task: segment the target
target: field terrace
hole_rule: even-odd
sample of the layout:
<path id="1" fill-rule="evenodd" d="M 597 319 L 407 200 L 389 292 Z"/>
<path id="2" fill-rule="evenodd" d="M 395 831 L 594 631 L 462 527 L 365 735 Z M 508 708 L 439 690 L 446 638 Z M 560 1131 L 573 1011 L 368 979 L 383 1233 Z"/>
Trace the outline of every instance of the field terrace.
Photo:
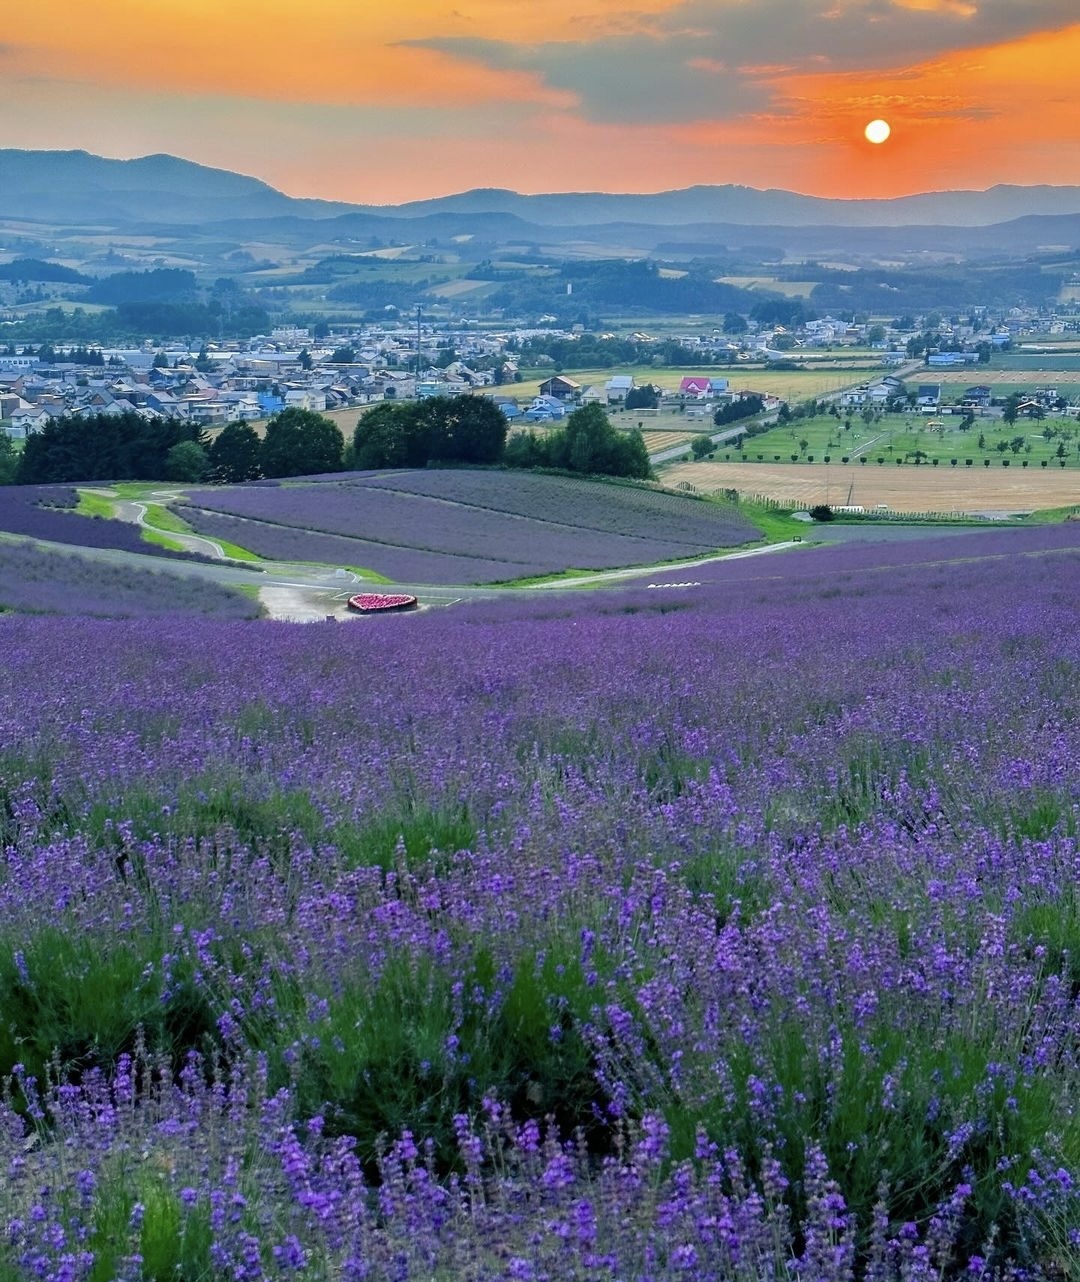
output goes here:
<path id="1" fill-rule="evenodd" d="M 461 469 L 340 477 L 280 486 L 263 484 L 193 492 L 180 512 L 200 534 L 227 539 L 271 559 L 319 561 L 365 567 L 404 583 L 475 584 L 546 575 L 569 569 L 600 569 L 687 559 L 760 539 L 760 532 L 735 508 L 647 488 L 521 473 Z"/>
<path id="2" fill-rule="evenodd" d="M 498 600 L 362 626 L 0 618 L 3 865 L 0 875 L 0 1071 L 13 1079 L 0 1105 L 0 1264 L 9 1278 L 466 1279 L 904 1279 L 1076 1276 L 1080 1219 L 1078 793 L 1080 774 L 1080 530 L 1063 527 L 897 546 L 814 551 L 713 569 L 699 588 Z"/>

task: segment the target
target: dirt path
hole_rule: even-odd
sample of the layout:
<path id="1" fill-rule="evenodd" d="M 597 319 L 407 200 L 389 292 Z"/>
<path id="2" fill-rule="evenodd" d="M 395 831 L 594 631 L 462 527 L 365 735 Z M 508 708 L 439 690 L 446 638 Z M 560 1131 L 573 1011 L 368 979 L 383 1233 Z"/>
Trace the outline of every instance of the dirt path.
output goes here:
<path id="1" fill-rule="evenodd" d="M 259 588 L 259 602 L 268 618 L 293 622 L 323 622 L 329 617 L 334 619 L 350 617 L 344 602 L 323 591 L 280 585 L 266 585 Z"/>

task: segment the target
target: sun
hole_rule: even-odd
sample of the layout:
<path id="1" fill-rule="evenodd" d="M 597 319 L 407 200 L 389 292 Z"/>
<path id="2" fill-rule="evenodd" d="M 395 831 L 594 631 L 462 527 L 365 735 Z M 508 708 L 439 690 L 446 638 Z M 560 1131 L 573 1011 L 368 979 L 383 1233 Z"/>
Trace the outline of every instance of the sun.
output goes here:
<path id="1" fill-rule="evenodd" d="M 866 139 L 876 145 L 884 143 L 891 135 L 891 126 L 884 119 L 875 119 L 866 125 L 864 132 Z"/>

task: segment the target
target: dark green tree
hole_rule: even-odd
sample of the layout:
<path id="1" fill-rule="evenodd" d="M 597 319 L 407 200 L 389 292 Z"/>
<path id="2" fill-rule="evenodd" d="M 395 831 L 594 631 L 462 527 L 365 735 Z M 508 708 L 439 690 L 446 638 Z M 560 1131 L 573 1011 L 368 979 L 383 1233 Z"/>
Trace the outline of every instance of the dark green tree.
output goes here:
<path id="1" fill-rule="evenodd" d="M 1004 422 L 1010 425 L 1016 422 L 1018 415 L 1018 408 L 1021 398 L 1019 393 L 1013 391 L 1006 400 L 1003 415 Z"/>
<path id="2" fill-rule="evenodd" d="M 362 470 L 385 467 L 424 467 L 429 459 L 428 426 L 421 415 L 421 403 L 413 402 L 394 403 L 385 401 L 362 414 L 353 435 L 353 467 Z"/>
<path id="3" fill-rule="evenodd" d="M 651 475 L 647 450 L 641 432 L 619 433 L 613 426 L 601 405 L 592 404 L 577 409 L 568 417 L 565 427 L 554 431 L 549 438 L 551 461 L 555 466 L 578 472 L 631 477 L 643 479 Z"/>
<path id="4" fill-rule="evenodd" d="M 437 397 L 423 402 L 423 414 L 428 426 L 429 458 L 481 464 L 496 462 L 502 457 L 509 423 L 501 410 L 488 398 L 464 394 L 453 398 Z"/>
<path id="5" fill-rule="evenodd" d="M 653 409 L 658 407 L 660 403 L 660 390 L 652 384 L 645 384 L 630 389 L 625 398 L 625 408 L 630 409 L 644 408 Z"/>
<path id="6" fill-rule="evenodd" d="M 18 460 L 11 438 L 4 432 L 0 431 L 0 485 L 8 485 L 14 482 L 17 470 Z"/>
<path id="7" fill-rule="evenodd" d="M 132 411 L 117 415 L 97 415 L 89 417 L 61 417 L 51 421 L 27 438 L 16 474 L 16 482 L 24 484 L 100 480 L 163 480 L 167 478 L 167 458 L 169 450 L 182 441 L 201 442 L 198 426 L 177 419 L 147 420 Z"/>
<path id="8" fill-rule="evenodd" d="M 262 475 L 261 464 L 262 442 L 250 424 L 243 422 L 234 422 L 226 425 L 208 448 L 211 479 L 225 483 L 237 483 L 257 479 Z"/>
<path id="9" fill-rule="evenodd" d="M 197 441 L 182 441 L 171 447 L 166 453 L 166 480 L 189 483 L 201 481 L 206 477 L 210 465 L 206 450 Z"/>
<path id="10" fill-rule="evenodd" d="M 290 407 L 269 420 L 261 452 L 262 471 L 266 477 L 296 476 L 338 471 L 341 467 L 344 444 L 342 433 L 331 420 L 312 411 Z"/>
<path id="11" fill-rule="evenodd" d="M 714 450 L 714 444 L 710 436 L 706 434 L 701 434 L 693 438 L 690 443 L 692 453 L 694 458 L 700 460 Z"/>

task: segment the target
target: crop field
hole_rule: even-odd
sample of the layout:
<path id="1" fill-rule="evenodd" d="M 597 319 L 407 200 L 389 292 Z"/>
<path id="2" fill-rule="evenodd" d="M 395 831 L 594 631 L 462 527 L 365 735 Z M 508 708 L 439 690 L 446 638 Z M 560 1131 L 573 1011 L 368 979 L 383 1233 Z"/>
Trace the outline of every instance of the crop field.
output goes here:
<path id="1" fill-rule="evenodd" d="M 260 613 L 257 603 L 248 596 L 207 581 L 173 573 L 163 573 L 95 560 L 75 553 L 61 554 L 31 544 L 0 542 L 0 612 L 11 611 L 34 614 L 61 614 L 105 618 L 141 618 L 157 616 L 194 615 L 238 619 L 255 617 Z"/>
<path id="2" fill-rule="evenodd" d="M 983 384 L 991 387 L 995 396 L 1004 397 L 1015 391 L 1029 392 L 1037 387 L 1054 386 L 1059 394 L 1074 402 L 1080 397 L 1080 369 L 1062 370 L 1055 367 L 1026 369 L 1018 367 L 987 369 L 983 367 L 975 367 L 964 372 L 953 370 L 929 370 L 909 378 L 909 382 L 923 381 L 942 385 L 946 399 L 958 399 L 963 389 L 972 385 Z"/>
<path id="3" fill-rule="evenodd" d="M 740 463 L 709 462 L 677 464 L 664 468 L 664 480 L 668 485 L 691 484 L 700 494 L 719 493 L 731 488 L 746 496 L 760 496 L 804 506 L 817 504 L 874 506 L 885 503 L 893 512 L 940 513 L 1024 512 L 1066 507 L 1080 503 L 1080 479 L 1076 467 L 1002 468 L 996 455 L 991 467 L 941 467 L 868 463 L 864 465 Z"/>
<path id="4" fill-rule="evenodd" d="M 696 587 L 502 599 L 363 625 L 0 617 L 0 825 L 0 1079 L 0 1266 L 6 1278 L 499 1282 L 600 1278 L 613 1281 L 1058 1282 L 1079 1272 L 1080 976 L 1080 528 L 1065 525 L 891 545 L 795 552 L 701 568 Z"/>
<path id="5" fill-rule="evenodd" d="M 773 294 L 779 294 L 788 298 L 808 298 L 817 283 L 813 281 L 801 281 L 782 280 L 769 276 L 725 276 L 716 278 L 718 282 L 748 289 L 761 289 Z"/>
<path id="6" fill-rule="evenodd" d="M 779 425 L 746 441 L 740 450 L 728 444 L 717 447 L 718 456 L 728 461 L 738 460 L 744 452 L 752 462 L 804 461 L 821 462 L 827 455 L 834 463 L 847 458 L 895 463 L 896 458 L 914 462 L 916 455 L 929 464 L 950 465 L 953 458 L 963 467 L 969 458 L 981 468 L 989 457 L 995 468 L 1006 458 L 1012 467 L 1049 465 L 1056 468 L 1063 459 L 1073 467 L 1080 459 L 1080 428 L 1075 420 L 1053 415 L 1038 421 L 1023 416 L 1011 425 L 1000 416 L 976 419 L 970 428 L 964 427 L 962 415 L 887 414 L 867 424 L 856 409 L 838 419 L 828 414 Z"/>
<path id="7" fill-rule="evenodd" d="M 331 478 L 306 484 L 258 485 L 192 492 L 180 512 L 198 533 L 221 537 L 273 559 L 312 560 L 366 567 L 399 581 L 418 583 L 487 583 L 555 573 L 572 568 L 599 569 L 687 558 L 757 540 L 761 534 L 735 509 L 645 488 L 509 472 L 451 469 Z"/>
<path id="8" fill-rule="evenodd" d="M 596 386 L 602 389 L 614 374 L 631 374 L 638 385 L 651 383 L 671 393 L 676 393 L 683 378 L 692 375 L 705 375 L 728 379 L 730 390 L 748 390 L 768 393 L 796 403 L 835 392 L 884 373 L 880 364 L 864 357 L 849 363 L 836 361 L 822 362 L 822 367 L 799 370 L 770 369 L 764 366 L 710 366 L 679 368 L 655 368 L 648 365 L 586 370 L 567 370 L 565 374 L 584 388 Z M 522 383 L 498 389 L 505 394 L 531 397 L 537 394 L 542 383 L 552 376 L 552 371 L 524 370 Z"/>

